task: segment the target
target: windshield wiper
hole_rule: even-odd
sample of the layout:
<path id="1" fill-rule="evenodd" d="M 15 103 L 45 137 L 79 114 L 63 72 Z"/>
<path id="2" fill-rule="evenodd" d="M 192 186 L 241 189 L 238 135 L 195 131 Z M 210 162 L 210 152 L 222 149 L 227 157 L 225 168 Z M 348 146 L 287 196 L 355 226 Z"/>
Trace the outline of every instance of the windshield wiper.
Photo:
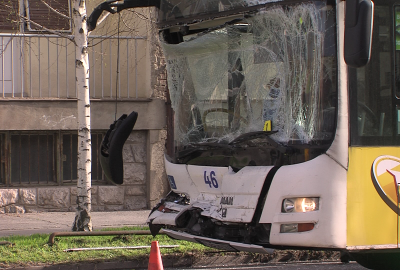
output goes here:
<path id="1" fill-rule="evenodd" d="M 203 142 L 201 143 L 191 143 L 186 146 L 184 150 L 179 151 L 177 154 L 177 159 L 181 159 L 199 151 L 213 150 L 218 149 L 226 149 L 230 150 L 234 148 L 228 144 L 224 143 L 208 142 Z"/>
<path id="2" fill-rule="evenodd" d="M 291 152 L 292 149 L 277 142 L 271 138 L 269 136 L 278 132 L 279 131 L 257 131 L 255 132 L 251 132 L 243 134 L 239 136 L 230 142 L 229 143 L 228 145 L 232 145 L 232 146 L 246 142 L 247 142 L 254 139 L 265 139 L 276 149 L 282 153 L 286 153 Z"/>
<path id="3" fill-rule="evenodd" d="M 279 131 L 258 131 L 256 132 L 251 132 L 243 134 L 237 137 L 229 143 L 215 142 L 209 142 L 191 143 L 185 146 L 185 148 L 177 153 L 177 158 L 181 159 L 191 155 L 200 152 L 198 151 L 203 151 L 221 149 L 233 150 L 238 148 L 240 144 L 247 142 L 254 139 L 266 139 L 269 144 L 280 152 L 286 154 L 291 152 L 292 148 L 283 145 L 277 142 L 271 138 L 269 136 L 278 132 Z"/>
<path id="4" fill-rule="evenodd" d="M 249 132 L 241 135 L 237 137 L 229 143 L 229 145 L 233 145 L 241 143 L 247 141 L 259 138 L 267 137 L 278 132 L 279 131 L 257 131 L 255 132 Z"/>

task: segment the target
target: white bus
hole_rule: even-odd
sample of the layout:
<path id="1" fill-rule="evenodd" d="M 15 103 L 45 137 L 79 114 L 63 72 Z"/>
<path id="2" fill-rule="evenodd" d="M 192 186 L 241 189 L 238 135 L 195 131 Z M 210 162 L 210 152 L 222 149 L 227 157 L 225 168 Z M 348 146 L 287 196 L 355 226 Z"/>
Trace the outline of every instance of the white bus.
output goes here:
<path id="1" fill-rule="evenodd" d="M 273 249 L 300 248 L 334 249 L 348 252 L 362 265 L 375 269 L 391 269 L 400 262 L 399 230 L 400 132 L 400 0 L 394 0 L 280 0 L 199 0 L 193 1 L 171 0 L 149 1 L 159 9 L 159 34 L 167 65 L 168 85 L 171 108 L 168 142 L 165 165 L 172 192 L 153 209 L 147 221 L 154 235 L 161 229 L 173 238 L 187 240 L 226 250 L 258 252 L 267 252 Z M 125 1 L 126 8 L 135 6 Z"/>

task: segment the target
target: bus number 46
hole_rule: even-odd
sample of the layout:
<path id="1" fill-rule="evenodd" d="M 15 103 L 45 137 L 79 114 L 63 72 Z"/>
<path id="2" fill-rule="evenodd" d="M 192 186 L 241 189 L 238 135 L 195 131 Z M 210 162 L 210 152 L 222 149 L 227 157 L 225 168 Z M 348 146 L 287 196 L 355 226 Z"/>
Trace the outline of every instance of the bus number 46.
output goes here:
<path id="1" fill-rule="evenodd" d="M 215 172 L 213 171 L 210 172 L 209 176 L 207 175 L 207 171 L 204 171 L 204 178 L 205 184 L 208 184 L 211 189 L 213 185 L 214 188 L 218 188 L 218 183 L 216 178 L 215 177 Z"/>

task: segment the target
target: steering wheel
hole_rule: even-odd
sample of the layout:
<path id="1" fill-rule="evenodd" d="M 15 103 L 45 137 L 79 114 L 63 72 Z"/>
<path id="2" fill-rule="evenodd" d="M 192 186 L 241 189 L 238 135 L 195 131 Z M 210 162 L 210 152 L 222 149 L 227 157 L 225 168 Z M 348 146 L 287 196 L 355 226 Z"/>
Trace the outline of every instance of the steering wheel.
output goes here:
<path id="1" fill-rule="evenodd" d="M 228 109 L 222 108 L 212 108 L 207 110 L 206 109 L 203 113 L 203 115 L 204 127 L 205 131 L 207 131 L 207 123 L 206 118 L 208 114 L 213 112 L 217 112 L 228 113 L 226 114 L 231 115 L 233 114 L 229 112 Z M 248 123 L 247 119 L 240 115 L 239 116 L 239 121 L 245 123 L 243 124 L 247 124 Z"/>

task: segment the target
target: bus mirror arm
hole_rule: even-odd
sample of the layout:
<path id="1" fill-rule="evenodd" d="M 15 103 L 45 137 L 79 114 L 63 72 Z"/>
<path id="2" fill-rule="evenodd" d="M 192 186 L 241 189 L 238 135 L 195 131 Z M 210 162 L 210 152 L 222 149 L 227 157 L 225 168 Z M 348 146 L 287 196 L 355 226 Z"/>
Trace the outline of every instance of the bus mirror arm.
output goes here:
<path id="1" fill-rule="evenodd" d="M 160 8 L 160 0 L 125 0 L 122 2 L 118 2 L 118 0 L 109 0 L 104 2 L 103 2 L 96 7 L 94 9 L 87 20 L 88 31 L 92 31 L 96 28 L 98 20 L 103 12 L 106 11 L 112 14 L 118 13 L 124 9 L 140 7 L 147 7 L 154 6 Z"/>
<path id="2" fill-rule="evenodd" d="M 356 68 L 364 66 L 369 62 L 371 53 L 372 37 L 374 5 L 371 0 L 346 0 L 346 7 L 345 29 L 344 48 L 344 58 L 347 65 Z"/>

